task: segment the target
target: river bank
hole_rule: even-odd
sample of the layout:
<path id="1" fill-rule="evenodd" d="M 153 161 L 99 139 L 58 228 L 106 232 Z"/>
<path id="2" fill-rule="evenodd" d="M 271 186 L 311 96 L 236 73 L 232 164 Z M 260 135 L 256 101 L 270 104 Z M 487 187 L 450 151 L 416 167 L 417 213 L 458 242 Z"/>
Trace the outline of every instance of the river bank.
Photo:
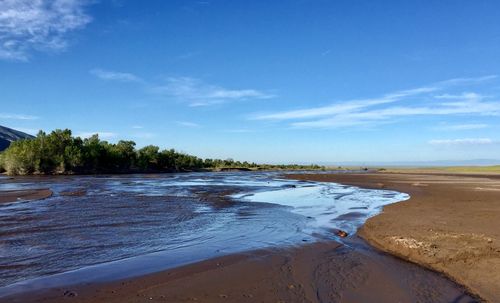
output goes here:
<path id="1" fill-rule="evenodd" d="M 500 223 L 500 179 L 499 175 L 435 174 L 397 173 L 377 173 L 375 174 L 333 174 L 289 175 L 289 178 L 327 182 L 335 182 L 367 188 L 379 188 L 395 190 L 410 194 L 410 200 L 385 206 L 382 213 L 369 219 L 359 230 L 358 234 L 379 249 L 397 256 L 443 273 L 491 303 L 500 301 Z"/>
<path id="2" fill-rule="evenodd" d="M 335 184 L 283 180 L 278 175 L 238 173 L 212 175 L 200 174 L 194 175 L 95 177 L 75 177 L 41 178 L 34 183 L 39 186 L 43 184 L 54 190 L 54 197 L 4 209 L 12 212 L 12 219 L 24 219 L 30 209 L 30 230 L 25 230 L 25 221 L 9 224 L 11 231 L 6 234 L 6 250 L 15 244 L 16 251 L 5 264 L 6 277 L 28 273 L 25 269 L 12 267 L 27 244 L 26 257 L 34 258 L 31 246 L 57 249 L 53 253 L 70 255 L 64 258 L 52 258 L 52 253 L 35 258 L 41 266 L 29 266 L 43 274 L 49 267 L 62 272 L 61 276 L 48 277 L 3 289 L 3 293 L 13 293 L 1 298 L 1 302 L 157 302 L 256 302 L 357 302 L 361 301 L 442 302 L 475 302 L 464 289 L 440 275 L 373 249 L 353 233 L 369 214 L 376 214 L 381 205 L 406 199 L 397 192 L 368 190 Z M 178 244 L 156 255 L 154 263 L 150 255 L 86 269 L 73 271 L 72 267 L 94 260 L 86 250 L 92 248 L 97 253 L 107 252 L 120 258 L 119 241 L 137 239 L 123 247 L 135 246 L 134 253 L 145 252 L 153 244 L 165 250 L 177 232 L 167 233 L 169 227 L 176 227 L 181 216 L 191 222 L 214 222 L 196 232 L 197 238 L 179 237 Z M 340 239 L 322 226 L 347 227 L 352 236 Z M 183 266 L 177 257 L 192 258 L 195 251 L 203 260 L 210 256 L 224 255 Z M 8 187 L 31 188 L 30 178 L 24 178 Z M 161 243 L 146 241 L 144 237 L 170 235 Z M 249 186 L 257 193 L 235 197 L 234 190 L 248 190 Z M 71 233 L 66 232 L 59 240 L 50 242 L 60 230 L 67 230 L 71 225 Z M 143 224 L 145 229 L 135 239 L 130 232 Z M 114 224 L 110 224 L 109 212 L 98 211 L 97 204 L 112 212 Z M 227 245 L 232 243 L 243 252 L 229 253 Z M 87 244 L 99 236 L 106 246 Z M 239 202 L 225 199 L 229 193 Z M 113 236 L 126 232 L 127 238 Z M 186 231 L 198 226 L 190 223 Z M 116 274 L 115 270 L 124 270 L 126 274 Z M 80 217 L 66 216 L 77 212 Z M 110 238 L 101 232 L 109 230 Z M 220 238 L 221 242 L 214 242 L 214 236 Z M 168 263 L 180 265 L 169 268 Z M 170 219 L 164 216 L 177 214 Z M 94 222 L 87 228 L 90 219 Z M 12 236 L 20 239 L 13 242 Z"/>

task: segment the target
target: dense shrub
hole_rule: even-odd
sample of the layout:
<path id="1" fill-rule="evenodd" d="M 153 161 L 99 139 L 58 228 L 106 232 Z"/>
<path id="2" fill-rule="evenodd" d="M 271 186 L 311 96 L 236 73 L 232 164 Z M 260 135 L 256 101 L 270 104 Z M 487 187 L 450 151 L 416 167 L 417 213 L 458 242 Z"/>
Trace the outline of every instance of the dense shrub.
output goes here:
<path id="1" fill-rule="evenodd" d="M 178 152 L 173 149 L 160 150 L 157 146 L 149 145 L 137 150 L 133 141 L 120 141 L 115 144 L 100 140 L 97 134 L 87 138 L 73 137 L 71 131 L 67 130 L 56 130 L 48 134 L 40 131 L 34 139 L 26 139 L 13 142 L 7 149 L 0 154 L 0 172 L 4 171 L 12 175 L 43 174 L 101 173 L 157 172 L 169 172 L 192 171 L 207 169 L 230 168 L 275 169 L 318 169 L 320 166 L 278 165 L 258 165 L 254 163 L 235 161 L 231 159 L 222 160 L 218 159 L 201 159 L 195 156 Z"/>

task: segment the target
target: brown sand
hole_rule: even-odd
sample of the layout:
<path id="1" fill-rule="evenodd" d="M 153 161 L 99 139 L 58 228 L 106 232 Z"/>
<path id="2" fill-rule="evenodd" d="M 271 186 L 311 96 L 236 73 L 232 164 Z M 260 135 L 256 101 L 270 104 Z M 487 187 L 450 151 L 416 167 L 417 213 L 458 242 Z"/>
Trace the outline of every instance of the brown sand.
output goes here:
<path id="1" fill-rule="evenodd" d="M 7 203 L 19 201 L 26 201 L 44 199 L 50 197 L 54 193 L 49 189 L 44 188 L 40 189 L 36 189 L 16 190 L 0 191 L 0 203 Z"/>
<path id="2" fill-rule="evenodd" d="M 286 250 L 263 250 L 255 252 L 227 256 L 171 270 L 126 280 L 101 284 L 78 285 L 22 294 L 0 299 L 1 302 L 88 302 L 125 303 L 134 302 L 295 302 L 299 303 L 312 302 L 450 302 L 463 303 L 476 301 L 443 277 L 414 265 L 372 250 L 354 249 L 329 241 Z M 363 245 L 360 239 L 353 238 L 352 246 Z"/>
<path id="3" fill-rule="evenodd" d="M 330 181 L 362 187 L 392 189 L 411 194 L 410 200 L 386 206 L 381 214 L 368 220 L 357 233 L 371 244 L 382 250 L 443 273 L 465 286 L 472 292 L 491 302 L 500 302 L 500 177 L 493 175 L 407 174 L 393 174 L 379 173 L 369 174 L 292 175 L 291 178 L 320 181 Z"/>

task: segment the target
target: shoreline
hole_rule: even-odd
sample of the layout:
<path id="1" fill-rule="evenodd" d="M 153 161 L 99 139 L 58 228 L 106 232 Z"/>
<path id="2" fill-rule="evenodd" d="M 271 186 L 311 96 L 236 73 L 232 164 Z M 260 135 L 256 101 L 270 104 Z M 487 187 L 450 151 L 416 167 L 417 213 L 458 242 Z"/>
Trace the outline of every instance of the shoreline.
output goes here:
<path id="1" fill-rule="evenodd" d="M 320 302 L 341 301 L 345 302 L 360 301 L 420 301 L 431 297 L 434 301 L 475 302 L 475 298 L 469 296 L 462 288 L 433 271 L 428 270 L 373 249 L 355 234 L 341 244 L 332 240 L 293 247 L 262 250 L 233 254 L 150 274 L 115 281 L 78 284 L 27 292 L 1 298 L 0 302 L 67 302 L 68 298 L 73 302 L 142 302 L 146 301 L 161 302 L 190 302 L 194 301 L 211 302 L 256 302 Z M 299 175 L 305 178 L 316 176 L 327 176 L 323 175 Z"/>
<path id="2" fill-rule="evenodd" d="M 500 180 L 498 175 L 446 174 L 399 173 L 377 173 L 373 174 L 317 174 L 301 175 L 291 174 L 286 177 L 295 179 L 337 183 L 374 189 L 389 189 L 410 194 L 409 200 L 384 206 L 382 213 L 368 219 L 358 231 L 359 236 L 366 240 L 370 245 L 390 254 L 444 274 L 451 279 L 485 300 L 492 302 L 500 301 L 500 236 Z"/>
<path id="3" fill-rule="evenodd" d="M 105 302 L 109 303 L 156 302 L 341 302 L 407 302 L 428 301 L 431 297 L 433 302 L 451 302 L 462 303 L 478 302 L 477 298 L 470 296 L 464 289 L 437 273 L 399 259 L 370 247 L 363 239 L 354 236 L 343 244 L 334 241 L 320 242 L 293 247 L 263 249 L 219 257 L 175 268 L 141 276 L 108 282 L 86 283 L 25 292 L 1 298 L 0 302 L 25 303 L 29 302 L 48 303 L 81 302 L 92 303 Z"/>
<path id="4" fill-rule="evenodd" d="M 46 177 L 69 176 L 98 176 L 121 175 L 144 175 L 167 174 L 177 174 L 200 173 L 249 172 L 292 172 L 309 171 L 313 172 L 328 171 L 337 171 L 333 169 L 328 170 L 324 167 L 316 168 L 310 168 L 306 167 L 302 168 L 280 168 L 264 164 L 257 167 L 218 167 L 214 168 L 188 169 L 173 170 L 169 169 L 165 170 L 160 169 L 156 170 L 152 169 L 146 170 L 135 169 L 131 170 L 102 171 L 90 172 L 75 172 L 71 171 L 60 173 L 55 172 L 53 173 L 38 173 L 16 174 L 10 174 L 0 169 L 0 177 L 8 178 L 31 177 Z M 361 169 L 350 170 L 339 170 L 345 172 L 360 172 Z"/>

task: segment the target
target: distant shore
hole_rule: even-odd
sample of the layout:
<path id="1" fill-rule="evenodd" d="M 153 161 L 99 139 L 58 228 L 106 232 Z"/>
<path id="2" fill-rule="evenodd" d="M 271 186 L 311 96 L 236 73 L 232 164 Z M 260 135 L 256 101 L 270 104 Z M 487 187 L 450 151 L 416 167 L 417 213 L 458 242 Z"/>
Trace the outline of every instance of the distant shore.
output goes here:
<path id="1" fill-rule="evenodd" d="M 369 219 L 358 232 L 360 236 L 379 249 L 445 274 L 489 302 L 500 302 L 500 224 L 500 175 L 484 175 L 441 173 L 421 174 L 402 171 L 404 173 L 288 175 L 293 179 L 340 183 L 368 188 L 390 189 L 411 194 L 410 200 L 385 206 L 382 213 Z"/>
<path id="2" fill-rule="evenodd" d="M 161 174 L 184 173 L 222 172 L 253 172 L 292 171 L 340 171 L 344 172 L 355 171 L 362 171 L 362 169 L 344 169 L 340 170 L 334 169 L 327 169 L 323 167 L 314 168 L 305 166 L 294 168 L 284 166 L 280 168 L 280 165 L 272 166 L 274 165 L 260 165 L 255 167 L 222 167 L 208 168 L 192 169 L 170 170 L 153 169 L 149 170 L 133 169 L 125 170 L 90 172 L 81 172 L 67 171 L 59 173 L 55 172 L 49 173 L 37 173 L 10 175 L 8 173 L 0 171 L 0 176 L 12 177 L 47 176 L 75 176 L 96 175 L 100 176 L 111 175 L 125 175 L 142 174 L 146 175 L 151 174 Z"/>

